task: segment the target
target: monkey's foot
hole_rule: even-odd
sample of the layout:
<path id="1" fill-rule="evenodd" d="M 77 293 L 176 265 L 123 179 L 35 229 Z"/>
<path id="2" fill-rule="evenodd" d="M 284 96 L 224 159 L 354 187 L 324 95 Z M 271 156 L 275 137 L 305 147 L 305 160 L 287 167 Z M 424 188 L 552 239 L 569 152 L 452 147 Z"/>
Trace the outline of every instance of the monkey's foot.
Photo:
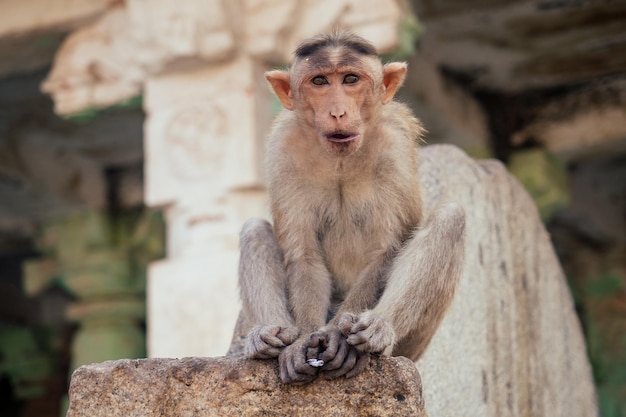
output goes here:
<path id="1" fill-rule="evenodd" d="M 362 353 L 377 353 L 390 355 L 396 340 L 395 332 L 390 324 L 372 311 L 369 310 L 359 315 L 349 313 L 345 313 L 338 319 L 338 327 L 346 338 L 347 342 L 357 350 Z"/>
<path id="2" fill-rule="evenodd" d="M 294 342 L 298 337 L 300 332 L 298 328 L 293 326 L 282 326 L 260 325 L 252 328 L 247 337 L 245 349 L 245 353 L 248 358 L 259 359 L 266 359 L 278 357 L 284 348 Z"/>

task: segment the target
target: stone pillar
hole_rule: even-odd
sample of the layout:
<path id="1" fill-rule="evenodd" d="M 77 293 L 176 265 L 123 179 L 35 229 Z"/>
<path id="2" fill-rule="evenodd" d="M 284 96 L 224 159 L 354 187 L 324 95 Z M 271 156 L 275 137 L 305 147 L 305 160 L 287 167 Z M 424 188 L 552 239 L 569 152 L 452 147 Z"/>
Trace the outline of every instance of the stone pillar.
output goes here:
<path id="1" fill-rule="evenodd" d="M 224 64 L 154 77 L 146 82 L 145 108 L 148 115 L 145 127 L 146 179 L 145 198 L 148 205 L 163 207 L 167 221 L 167 259 L 153 264 L 150 269 L 148 291 L 149 306 L 148 347 L 150 356 L 165 357 L 225 355 L 239 309 L 237 289 L 238 231 L 247 217 L 268 217 L 261 164 L 263 141 L 272 118 L 269 94 L 262 77 L 264 67 L 246 56 Z"/>

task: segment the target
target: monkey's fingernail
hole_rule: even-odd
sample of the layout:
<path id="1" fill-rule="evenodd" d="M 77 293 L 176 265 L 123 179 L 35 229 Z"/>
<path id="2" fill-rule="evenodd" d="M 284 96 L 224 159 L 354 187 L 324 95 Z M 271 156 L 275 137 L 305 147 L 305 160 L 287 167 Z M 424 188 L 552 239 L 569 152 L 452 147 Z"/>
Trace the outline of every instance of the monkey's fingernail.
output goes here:
<path id="1" fill-rule="evenodd" d="M 320 367 L 324 365 L 324 361 L 320 359 L 312 358 L 313 359 L 308 359 L 307 362 L 310 366 L 316 367 Z"/>

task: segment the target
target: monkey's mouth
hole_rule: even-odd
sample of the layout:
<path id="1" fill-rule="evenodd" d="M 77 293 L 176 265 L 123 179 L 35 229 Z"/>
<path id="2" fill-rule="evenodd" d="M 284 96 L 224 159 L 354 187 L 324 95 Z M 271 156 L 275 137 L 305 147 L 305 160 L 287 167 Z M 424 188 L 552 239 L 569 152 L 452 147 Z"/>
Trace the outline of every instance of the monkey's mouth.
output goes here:
<path id="1" fill-rule="evenodd" d="M 344 143 L 349 142 L 357 138 L 360 135 L 356 134 L 347 132 L 333 132 L 333 133 L 326 135 L 326 139 L 329 141 L 337 143 Z"/>

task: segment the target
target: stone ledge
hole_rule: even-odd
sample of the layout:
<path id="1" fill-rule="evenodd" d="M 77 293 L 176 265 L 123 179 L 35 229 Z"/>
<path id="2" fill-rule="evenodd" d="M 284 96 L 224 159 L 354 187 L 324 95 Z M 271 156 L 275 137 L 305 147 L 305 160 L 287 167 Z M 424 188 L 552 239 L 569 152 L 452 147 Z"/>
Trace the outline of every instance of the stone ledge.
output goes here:
<path id="1" fill-rule="evenodd" d="M 234 357 L 214 358 L 148 359 L 111 361 L 79 367 L 73 374 L 70 389 L 70 407 L 66 417 L 122 416 L 126 417 L 169 416 L 301 416 L 321 415 L 328 416 L 378 416 L 385 415 L 426 417 L 419 374 L 413 362 L 405 358 L 378 358 L 371 361 L 367 369 L 355 378 L 327 381 L 320 378 L 306 386 L 286 386 L 280 383 L 276 361 L 255 361 Z"/>

